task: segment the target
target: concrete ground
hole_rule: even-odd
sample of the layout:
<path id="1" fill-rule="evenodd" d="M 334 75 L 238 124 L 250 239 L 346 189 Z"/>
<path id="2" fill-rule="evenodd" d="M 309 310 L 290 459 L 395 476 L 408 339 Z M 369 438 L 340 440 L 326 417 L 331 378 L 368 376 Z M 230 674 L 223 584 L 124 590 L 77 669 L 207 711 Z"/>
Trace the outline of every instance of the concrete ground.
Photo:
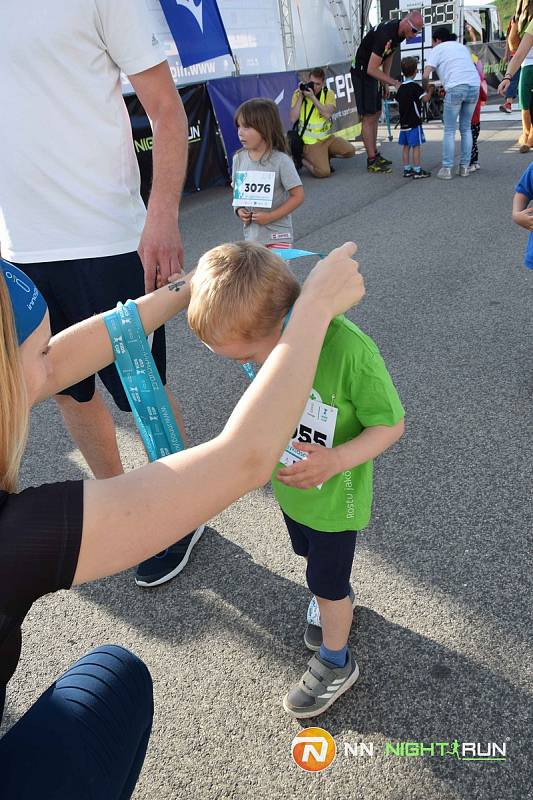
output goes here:
<path id="1" fill-rule="evenodd" d="M 533 274 L 521 267 L 526 234 L 510 222 L 513 187 L 530 158 L 517 152 L 518 120 L 492 114 L 482 122 L 480 148 L 481 171 L 466 180 L 406 182 L 401 175 L 399 145 L 384 143 L 383 152 L 394 160 L 393 175 L 368 175 L 360 148 L 354 160 L 335 163 L 336 173 L 326 182 L 304 176 L 306 200 L 293 219 L 297 246 L 325 251 L 348 239 L 356 240 L 367 285 L 367 299 L 348 316 L 378 341 L 407 411 L 406 437 L 376 463 L 374 520 L 359 540 L 353 574 L 358 606 L 350 642 L 362 669 L 358 684 L 316 722 L 335 736 L 339 755 L 328 771 L 310 776 L 291 762 L 289 745 L 302 726 L 284 713 L 280 699 L 302 673 L 309 656 L 302 640 L 308 598 L 302 563 L 292 553 L 279 511 L 268 487 L 242 499 L 211 522 L 184 574 L 166 586 L 148 591 L 135 587 L 132 571 L 44 599 L 34 606 L 24 625 L 23 659 L 9 689 L 3 731 L 12 724 L 57 674 L 92 646 L 111 641 L 130 647 L 147 661 L 154 677 L 156 716 L 146 762 L 134 797 L 138 800 L 285 798 L 341 800 L 522 800 L 533 796 L 528 782 L 527 713 L 531 698 L 530 587 L 526 541 L 533 528 L 531 493 L 531 327 Z M 214 436 L 247 384 L 238 368 L 215 357 L 193 338 L 182 318 L 169 323 L 169 380 L 179 399 L 194 444 Z M 89 475 L 85 464 L 64 431 L 53 402 L 36 408 L 23 473 L 23 485 Z M 219 189 L 184 198 L 182 226 L 189 266 L 207 247 L 240 237 L 240 227 L 232 212 L 229 190 Z M 505 743 L 506 762 L 462 762 L 450 756 L 399 757 L 384 754 L 385 742 L 451 742 Z M 127 469 L 143 463 L 143 452 L 129 417 L 116 413 L 121 448 Z M 439 166 L 441 125 L 429 124 L 422 162 L 435 175 Z M 372 743 L 374 755 L 345 756 L 345 744 Z M 313 260 L 303 259 L 294 268 L 302 279 Z"/>

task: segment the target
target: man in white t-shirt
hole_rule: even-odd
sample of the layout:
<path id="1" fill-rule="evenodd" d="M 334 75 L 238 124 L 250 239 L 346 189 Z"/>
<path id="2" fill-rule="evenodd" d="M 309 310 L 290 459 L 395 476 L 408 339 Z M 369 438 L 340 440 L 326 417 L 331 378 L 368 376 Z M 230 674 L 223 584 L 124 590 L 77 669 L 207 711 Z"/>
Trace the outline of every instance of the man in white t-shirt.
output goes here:
<path id="1" fill-rule="evenodd" d="M 145 0 L 27 0 L 23 3 L 11 1 L 0 5 L 0 104 L 3 114 L 2 146 L 0 150 L 0 245 L 3 258 L 19 265 L 39 286 L 48 303 L 53 334 L 85 318 L 154 289 L 182 267 L 183 251 L 178 224 L 179 203 L 186 169 L 188 137 L 187 119 L 163 52 L 154 32 Z M 123 473 L 112 416 L 95 386 L 94 376 L 56 397 L 68 430 L 98 479 Z M 127 74 L 153 125 L 153 185 L 147 211 L 140 196 L 140 179 L 129 119 L 121 93 L 121 71 Z M 141 586 L 161 583 L 180 571 L 200 533 L 194 532 L 178 549 L 139 567 L 136 580 Z M 130 410 L 114 365 L 99 374 L 120 409 Z M 154 333 L 152 351 L 164 384 L 167 378 L 164 328 Z M 173 397 L 168 393 L 181 426 L 181 418 Z"/>
<path id="2" fill-rule="evenodd" d="M 472 146 L 471 120 L 478 99 L 480 88 L 480 78 L 467 47 L 454 40 L 453 36 L 447 28 L 441 27 L 434 29 L 432 34 L 433 48 L 429 51 L 423 76 L 423 88 L 427 91 L 429 78 L 435 69 L 446 92 L 444 103 L 444 131 L 442 157 L 442 166 L 437 175 L 440 179 L 451 179 L 454 162 L 455 136 L 458 118 L 461 137 L 461 148 L 459 174 L 463 177 L 468 177 Z"/>

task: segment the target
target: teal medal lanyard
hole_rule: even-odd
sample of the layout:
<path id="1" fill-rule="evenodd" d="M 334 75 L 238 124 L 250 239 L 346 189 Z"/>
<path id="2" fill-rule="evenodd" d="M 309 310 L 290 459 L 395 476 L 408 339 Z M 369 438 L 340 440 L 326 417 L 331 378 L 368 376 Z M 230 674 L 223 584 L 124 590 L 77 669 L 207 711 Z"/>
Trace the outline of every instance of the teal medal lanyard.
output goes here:
<path id="1" fill-rule="evenodd" d="M 133 416 L 150 460 L 154 461 L 165 456 L 185 449 L 182 439 L 150 349 L 135 302 L 129 299 L 126 304 L 118 303 L 117 308 L 104 314 L 104 319 L 112 344 L 117 370 L 132 410 Z"/>
<path id="2" fill-rule="evenodd" d="M 115 364 L 131 408 L 135 422 L 150 460 L 154 461 L 160 458 L 185 449 L 182 439 L 150 349 L 135 302 L 129 299 L 126 304 L 118 303 L 117 308 L 104 314 L 104 319 L 111 341 L 115 358 Z M 321 254 L 290 248 L 273 248 L 279 256 L 288 261 L 298 257 Z M 252 364 L 248 362 L 241 366 L 250 382 L 255 378 L 256 372 Z M 287 326 L 292 310 L 284 318 L 283 329 Z"/>

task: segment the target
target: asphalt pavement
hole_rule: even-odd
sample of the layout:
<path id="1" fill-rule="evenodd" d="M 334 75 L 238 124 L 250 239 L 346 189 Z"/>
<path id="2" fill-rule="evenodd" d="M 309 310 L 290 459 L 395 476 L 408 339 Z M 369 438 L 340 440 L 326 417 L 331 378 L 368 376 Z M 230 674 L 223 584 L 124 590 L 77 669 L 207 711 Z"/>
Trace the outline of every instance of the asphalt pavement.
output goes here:
<path id="1" fill-rule="evenodd" d="M 296 246 L 324 252 L 351 238 L 357 242 L 368 296 L 349 316 L 378 342 L 407 411 L 404 438 L 376 462 L 374 518 L 358 542 L 353 577 L 358 604 L 350 642 L 362 672 L 356 686 L 315 722 L 334 736 L 339 751 L 333 765 L 317 775 L 306 773 L 291 761 L 291 740 L 304 727 L 284 713 L 280 699 L 303 672 L 309 656 L 302 639 L 308 596 L 302 562 L 293 554 L 279 510 L 269 488 L 253 492 L 211 521 L 182 576 L 155 591 L 136 588 L 132 571 L 40 600 L 24 623 L 23 658 L 9 689 L 3 730 L 12 724 L 58 673 L 93 646 L 110 641 L 130 647 L 146 661 L 153 673 L 156 708 L 153 736 L 134 800 L 286 798 L 342 800 L 524 800 L 532 796 L 527 727 L 531 698 L 530 536 L 533 529 L 531 450 L 533 382 L 531 364 L 533 273 L 521 267 L 527 234 L 510 222 L 514 184 L 531 158 L 517 151 L 518 121 L 493 114 L 482 121 L 479 173 L 447 182 L 437 180 L 442 129 L 438 122 L 427 126 L 422 166 L 433 171 L 433 178 L 416 182 L 401 177 L 401 147 L 385 141 L 382 151 L 394 161 L 393 175 L 368 175 L 360 146 L 354 160 L 335 162 L 335 175 L 321 182 L 304 174 L 305 203 L 294 215 Z M 193 444 L 217 434 L 246 385 L 240 370 L 210 353 L 195 340 L 182 317 L 168 324 L 169 380 L 182 407 Z M 54 403 L 48 402 L 34 410 L 22 486 L 88 475 L 87 466 L 65 433 Z M 241 237 L 228 189 L 216 189 L 183 199 L 181 222 L 189 267 L 206 248 Z M 465 761 L 451 755 L 400 756 L 385 752 L 386 743 L 455 741 L 505 750 L 505 761 Z M 126 469 L 144 462 L 143 451 L 129 417 L 114 411 Z M 303 280 L 314 260 L 301 259 L 294 269 Z"/>

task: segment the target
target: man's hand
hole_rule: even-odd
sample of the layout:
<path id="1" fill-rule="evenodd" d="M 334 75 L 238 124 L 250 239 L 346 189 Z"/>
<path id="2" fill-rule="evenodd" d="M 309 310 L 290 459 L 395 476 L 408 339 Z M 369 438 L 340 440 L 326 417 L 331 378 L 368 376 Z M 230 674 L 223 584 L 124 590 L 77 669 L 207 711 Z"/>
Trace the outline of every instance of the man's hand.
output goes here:
<path id="1" fill-rule="evenodd" d="M 317 98 L 313 90 L 305 89 L 307 90 L 300 90 L 303 96 L 308 98 L 312 100 Z"/>
<path id="2" fill-rule="evenodd" d="M 241 220 L 244 224 L 246 226 L 250 225 L 252 218 L 252 212 L 245 208 L 242 207 L 237 209 L 237 214 Z"/>
<path id="3" fill-rule="evenodd" d="M 530 232 L 533 231 L 533 207 L 520 211 L 513 211 L 513 220 L 514 222 Z"/>
<path id="4" fill-rule="evenodd" d="M 138 252 L 144 268 L 145 284 L 145 293 L 153 291 L 159 285 L 166 285 L 169 275 L 181 271 L 184 263 L 184 252 L 181 237 L 176 218 L 172 215 L 167 217 L 159 216 L 155 217 L 148 214 L 138 248 Z"/>
<path id="5" fill-rule="evenodd" d="M 295 449 L 308 454 L 306 459 L 289 467 L 284 467 L 279 470 L 276 477 L 280 482 L 288 486 L 301 489 L 306 489 L 319 486 L 341 471 L 341 468 L 335 450 L 314 444 L 302 443 L 297 440 L 293 440 L 292 445 Z"/>
<path id="6" fill-rule="evenodd" d="M 260 209 L 254 209 L 251 214 L 251 220 L 255 223 L 260 225 L 264 225 L 268 224 L 271 218 L 271 212 Z"/>
<path id="7" fill-rule="evenodd" d="M 182 281 L 185 275 L 184 271 L 171 274 L 166 281 L 162 280 L 159 273 L 157 273 L 156 282 L 156 288 L 159 289 L 163 287 L 168 285 L 169 287 L 173 284 Z"/>
<path id="8" fill-rule="evenodd" d="M 302 287 L 301 297 L 309 296 L 314 302 L 325 306 L 332 317 L 345 312 L 350 307 L 359 303 L 365 295 L 365 291 L 363 277 L 358 273 L 359 266 L 357 262 L 351 258 L 357 252 L 357 245 L 352 242 L 348 242 L 332 251 L 312 269 Z"/>

